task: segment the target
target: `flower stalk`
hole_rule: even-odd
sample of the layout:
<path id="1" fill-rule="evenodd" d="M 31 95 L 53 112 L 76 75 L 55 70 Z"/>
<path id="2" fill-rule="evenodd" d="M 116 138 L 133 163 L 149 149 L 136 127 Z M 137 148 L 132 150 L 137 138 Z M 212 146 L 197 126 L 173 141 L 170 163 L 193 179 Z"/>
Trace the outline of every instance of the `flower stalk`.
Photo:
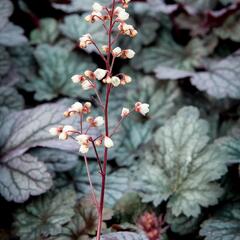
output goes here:
<path id="1" fill-rule="evenodd" d="M 103 212 L 107 172 L 108 152 L 109 148 L 115 147 L 112 138 L 119 128 L 124 119 L 134 112 L 138 112 L 145 116 L 149 110 L 149 105 L 145 103 L 137 102 L 130 112 L 129 108 L 123 107 L 122 112 L 118 115 L 122 116 L 113 129 L 109 129 L 109 105 L 111 92 L 117 87 L 122 87 L 132 82 L 132 78 L 126 74 L 120 73 L 113 77 L 113 69 L 116 58 L 130 59 L 134 57 L 135 53 L 132 49 L 123 50 L 119 47 L 113 47 L 117 42 L 120 35 L 125 35 L 132 38 L 136 36 L 137 32 L 132 25 L 128 25 L 125 21 L 128 19 L 129 15 L 125 10 L 128 6 L 129 0 L 112 0 L 111 5 L 105 7 L 98 3 L 93 3 L 93 12 L 84 19 L 91 24 L 97 21 L 101 21 L 107 35 L 107 45 L 102 46 L 103 52 L 100 49 L 92 36 L 88 33 L 80 37 L 79 48 L 86 48 L 90 45 L 95 46 L 96 50 L 105 64 L 106 69 L 97 68 L 95 71 L 87 70 L 82 74 L 76 74 L 71 78 L 73 82 L 81 87 L 85 91 L 89 91 L 94 90 L 96 95 L 96 99 L 103 112 L 103 117 L 100 116 L 96 117 L 89 116 L 85 118 L 84 116 L 91 113 L 91 102 L 81 103 L 76 101 L 68 110 L 64 112 L 64 117 L 69 117 L 78 116 L 80 120 L 80 131 L 71 126 L 63 126 L 51 128 L 50 133 L 62 140 L 67 140 L 69 136 L 75 140 L 80 146 L 79 151 L 82 153 L 85 163 L 93 202 L 97 210 L 98 218 L 97 234 L 96 239 L 100 240 L 102 228 Z M 95 154 L 101 177 L 101 191 L 99 201 L 97 199 L 94 187 L 91 178 L 91 174 L 89 170 L 87 154 L 91 146 Z M 98 137 L 89 135 L 90 128 L 99 128 L 103 125 L 104 131 Z M 101 82 L 105 88 L 105 97 L 103 98 L 97 87 L 98 82 Z M 98 147 L 104 146 L 104 153 L 102 157 L 98 155 Z M 118 32 L 112 41 L 112 37 L 116 30 Z M 83 122 L 85 121 L 88 126 L 85 130 Z M 102 99 L 105 99 L 104 103 Z"/>

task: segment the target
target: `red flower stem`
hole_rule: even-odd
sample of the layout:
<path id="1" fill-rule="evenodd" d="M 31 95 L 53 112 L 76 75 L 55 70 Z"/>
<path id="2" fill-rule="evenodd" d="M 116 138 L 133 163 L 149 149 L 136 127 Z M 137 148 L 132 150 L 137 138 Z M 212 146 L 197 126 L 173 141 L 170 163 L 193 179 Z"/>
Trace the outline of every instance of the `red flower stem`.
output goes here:
<path id="1" fill-rule="evenodd" d="M 101 161 L 100 159 L 97 151 L 96 146 L 93 139 L 91 139 L 91 140 L 94 150 L 96 156 L 100 171 L 101 175 L 103 175 L 103 171 Z"/>
<path id="2" fill-rule="evenodd" d="M 82 135 L 83 127 L 83 113 L 82 112 L 78 115 L 80 115 L 80 129 Z"/>
<path id="3" fill-rule="evenodd" d="M 88 164 L 87 156 L 85 154 L 83 155 L 84 157 L 85 163 L 87 172 L 88 178 L 90 185 L 92 197 L 98 213 L 99 213 L 99 207 L 95 193 L 91 178 L 91 177 Z"/>
<path id="4" fill-rule="evenodd" d="M 93 39 L 92 42 L 93 46 L 94 45 L 98 52 L 100 56 L 105 63 L 107 63 L 107 59 L 106 59 L 97 45 Z"/>
<path id="5" fill-rule="evenodd" d="M 100 198 L 100 202 L 98 219 L 98 223 L 96 240 L 100 240 L 101 233 L 102 227 L 103 214 L 104 202 L 105 189 L 106 177 L 107 164 L 108 156 L 108 148 L 105 147 L 104 150 L 103 172 L 102 177 L 102 181 Z M 108 49 L 106 66 L 108 73 L 110 76 L 112 75 L 111 68 L 110 60 L 111 56 L 111 49 L 112 47 L 111 42 L 112 42 L 111 38 L 112 30 L 114 26 L 113 21 L 113 17 L 115 6 L 115 0 L 112 0 L 112 8 L 110 14 L 110 22 L 108 36 Z M 111 85 L 107 83 L 106 92 L 106 96 L 104 112 L 105 124 L 105 136 L 109 136 L 108 119 L 108 106 L 111 89 Z"/>

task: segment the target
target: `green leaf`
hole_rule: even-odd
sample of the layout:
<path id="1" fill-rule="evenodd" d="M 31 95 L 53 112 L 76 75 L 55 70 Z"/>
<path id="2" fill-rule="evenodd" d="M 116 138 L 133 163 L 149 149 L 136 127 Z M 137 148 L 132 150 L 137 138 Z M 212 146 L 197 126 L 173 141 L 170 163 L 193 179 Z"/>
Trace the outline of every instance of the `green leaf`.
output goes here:
<path id="1" fill-rule="evenodd" d="M 58 240 L 72 240 L 77 239 L 81 240 L 92 239 L 88 236 L 91 235 L 95 235 L 97 227 L 98 221 L 98 215 L 97 211 L 92 202 L 89 198 L 86 197 L 81 199 L 75 208 L 75 214 L 69 223 L 65 226 L 64 227 L 62 233 L 58 235 L 55 239 Z M 104 221 L 109 220 L 111 219 L 113 214 L 111 209 L 103 209 L 103 220 L 102 229 L 104 230 L 106 229 L 106 225 Z"/>
<path id="2" fill-rule="evenodd" d="M 84 55 L 77 55 L 67 49 L 57 46 L 52 47 L 48 45 L 39 45 L 35 52 L 35 56 L 37 61 L 40 68 L 39 72 L 39 76 L 31 78 L 24 86 L 24 89 L 35 92 L 34 98 L 39 101 L 46 100 L 50 100 L 55 98 L 61 95 L 75 97 L 87 98 L 89 95 L 89 91 L 86 93 L 80 86 L 76 86 L 71 80 L 71 76 L 75 74 L 80 74 L 87 69 L 94 69 L 95 65 L 91 62 L 90 58 Z"/>
<path id="3" fill-rule="evenodd" d="M 191 7 L 196 11 L 205 11 L 213 9 L 217 4 L 218 2 L 218 0 L 176 0 L 176 2 L 184 4 L 186 4 Z"/>
<path id="4" fill-rule="evenodd" d="M 50 172 L 62 172 L 70 170 L 77 165 L 78 159 L 78 155 L 66 152 L 61 150 L 55 149 L 41 148 L 37 148 L 39 149 L 34 149 L 29 152 L 34 156 L 37 157 L 39 161 L 44 162 Z"/>
<path id="5" fill-rule="evenodd" d="M 132 119 L 128 119 L 123 123 L 121 128 L 122 132 L 121 140 L 115 150 L 115 155 L 116 161 L 119 166 L 130 166 L 137 162 L 139 160 L 139 156 L 143 153 L 144 147 L 151 138 L 152 134 L 152 125 L 148 123 L 142 124 L 135 121 L 130 120 Z"/>
<path id="6" fill-rule="evenodd" d="M 168 118 L 174 113 L 175 113 L 176 105 L 177 100 L 180 98 L 180 91 L 176 83 L 172 82 L 164 83 L 159 83 L 156 78 L 151 77 L 146 75 L 141 77 L 138 82 L 137 88 L 130 91 L 129 96 L 129 100 L 133 106 L 135 102 L 139 101 L 148 103 L 150 105 L 150 109 L 149 116 L 151 117 L 151 121 L 154 121 L 162 125 L 166 120 Z"/>
<path id="7" fill-rule="evenodd" d="M 1 28 L 0 29 L 0 45 L 6 46 L 8 47 L 12 47 L 23 44 L 27 42 L 27 38 L 22 34 L 24 33 L 22 28 L 11 23 L 12 22 L 8 22 Z"/>
<path id="8" fill-rule="evenodd" d="M 224 137 L 219 140 L 219 144 L 224 151 L 226 155 L 227 164 L 228 163 L 230 164 L 235 163 L 240 163 L 240 138 L 236 137 Z"/>
<path id="9" fill-rule="evenodd" d="M 172 213 L 176 216 L 183 214 L 189 217 L 191 216 L 196 217 L 200 214 L 201 206 L 206 207 L 217 204 L 219 198 L 223 191 L 215 181 L 221 177 L 227 170 L 225 160 L 225 156 L 217 144 L 208 144 L 209 139 L 208 134 L 208 123 L 204 120 L 200 119 L 198 109 L 193 107 L 185 107 L 180 109 L 176 116 L 169 119 L 164 126 L 157 131 L 154 137 L 155 142 L 154 144 L 155 148 L 149 149 L 143 157 L 144 161 L 136 172 L 137 178 L 140 182 L 135 186 L 140 192 L 145 202 L 153 202 L 156 207 L 162 202 L 168 200 L 167 207 L 171 209 Z"/>
<path id="10" fill-rule="evenodd" d="M 145 240 L 149 239 L 142 233 L 138 233 L 130 232 L 125 231 L 127 232 L 119 232 L 106 234 L 101 236 L 101 240 Z"/>
<path id="11" fill-rule="evenodd" d="M 72 14 L 74 15 L 66 16 L 64 19 L 64 23 L 59 26 L 60 30 L 61 30 L 62 34 L 74 41 L 78 42 L 80 37 L 87 33 L 91 34 L 92 37 L 99 47 L 100 49 L 102 45 L 106 45 L 107 41 L 107 39 L 105 31 L 101 23 L 100 22 L 96 22 L 93 24 L 87 23 L 84 19 L 86 15 L 85 14 L 81 16 L 80 16 L 76 14 Z M 95 47 L 93 45 L 89 45 L 85 50 L 90 53 L 96 51 Z"/>
<path id="12" fill-rule="evenodd" d="M 53 3 L 53 7 L 57 9 L 61 10 L 67 13 L 71 13 L 81 11 L 88 11 L 92 10 L 92 6 L 95 2 L 95 0 L 89 0 L 83 3 L 82 0 L 72 0 L 70 4 L 65 4 Z M 100 4 L 103 5 L 109 5 L 109 0 L 101 0 Z"/>
<path id="13" fill-rule="evenodd" d="M 209 95 L 215 97 L 219 99 L 223 98 L 228 97 L 239 99 L 240 97 L 240 87 L 239 72 L 240 52 L 239 51 L 218 62 L 209 62 L 207 66 L 207 70 L 202 72 L 198 72 L 193 75 L 191 80 L 192 84 L 196 86 L 200 90 L 206 91 Z"/>
<path id="14" fill-rule="evenodd" d="M 62 230 L 63 225 L 70 221 L 74 214 L 75 196 L 75 192 L 71 189 L 63 189 L 59 192 L 51 192 L 46 195 L 42 196 L 36 200 L 25 206 L 25 208 L 19 209 L 15 216 L 15 220 L 14 225 L 15 226 L 17 235 L 23 240 L 32 240 L 41 239 L 44 237 L 53 236 L 59 234 Z"/>
<path id="15" fill-rule="evenodd" d="M 7 107 L 8 109 L 15 110 L 19 110 L 23 109 L 24 105 L 24 100 L 22 96 L 18 93 L 16 89 L 9 87 L 0 87 L 0 106 L 3 107 Z"/>
<path id="16" fill-rule="evenodd" d="M 170 225 L 171 231 L 172 231 L 181 235 L 184 235 L 192 233 L 198 229 L 201 218 L 199 217 L 186 217 L 185 215 L 181 215 L 177 217 L 172 214 L 171 211 L 167 211 L 166 218 L 166 222 Z"/>
<path id="17" fill-rule="evenodd" d="M 44 104 L 34 108 L 22 111 L 16 112 L 11 113 L 7 115 L 0 127 L 0 131 L 1 139 L 0 143 L 1 149 L 1 162 L 7 162 L 12 158 L 21 155 L 29 149 L 33 147 L 39 146 L 63 149 L 66 149 L 70 151 L 78 151 L 79 146 L 74 141 L 68 140 L 69 143 L 63 143 L 54 137 L 50 135 L 48 131 L 51 127 L 55 127 L 59 125 L 74 125 L 77 119 L 72 118 L 64 119 L 63 113 L 72 101 L 66 101 L 53 104 Z"/>
<path id="18" fill-rule="evenodd" d="M 131 188 L 131 181 L 130 183 L 131 177 L 129 171 L 123 169 L 119 169 L 116 171 L 111 172 L 108 166 L 108 176 L 106 181 L 105 202 L 105 206 L 111 207 L 115 204 L 117 200 L 121 198 L 123 194 Z M 84 162 L 80 162 L 80 163 L 71 173 L 73 179 L 73 183 L 78 193 L 80 198 L 86 194 L 90 193 L 89 183 L 87 175 L 86 168 Z M 89 163 L 89 167 L 92 178 L 92 182 L 98 196 L 100 195 L 101 187 L 101 177 L 99 173 L 99 169 L 96 160 Z"/>
<path id="19" fill-rule="evenodd" d="M 205 221 L 201 226 L 200 235 L 205 237 L 205 240 L 239 240 L 240 238 L 240 204 L 238 203 L 233 203 L 227 205 L 217 212 L 214 217 L 210 218 L 210 219 Z"/>
<path id="20" fill-rule="evenodd" d="M 146 205 L 141 202 L 141 198 L 139 196 L 136 192 L 129 192 L 125 194 L 124 194 L 117 202 L 114 207 L 115 217 L 117 217 L 119 218 L 121 222 L 129 222 L 134 223 L 137 219 L 144 211 L 146 209 Z"/>
<path id="21" fill-rule="evenodd" d="M 214 33 L 220 38 L 226 40 L 224 39 L 229 39 L 233 41 L 238 42 L 240 41 L 240 14 L 236 14 L 228 17 L 227 20 L 224 21 L 223 25 L 219 27 L 214 29 Z"/>
<path id="22" fill-rule="evenodd" d="M 52 18 L 45 18 L 40 20 L 39 27 L 38 29 L 34 29 L 31 33 L 30 36 L 31 43 L 35 44 L 48 43 L 54 43 L 57 38 L 59 34 L 58 24 L 56 20 Z"/>
<path id="23" fill-rule="evenodd" d="M 2 29 L 2 28 L 8 21 L 8 17 L 10 17 L 12 15 L 13 11 L 13 5 L 11 1 L 9 0 L 1 0 L 0 5 L 0 29 Z"/>
<path id="24" fill-rule="evenodd" d="M 9 201 L 22 202 L 28 199 L 30 195 L 34 196 L 46 192 L 50 188 L 52 184 L 51 177 L 46 168 L 44 164 L 40 162 L 34 157 L 28 154 L 26 154 L 21 156 L 13 158 L 8 161 L 2 161 L 0 165 L 0 193 L 5 199 Z"/>
<path id="25" fill-rule="evenodd" d="M 143 69 L 147 73 L 152 72 L 156 67 L 161 66 L 170 67 L 178 69 L 187 70 L 192 70 L 196 67 L 200 65 L 202 59 L 207 53 L 205 48 L 200 40 L 196 38 L 191 40 L 185 48 L 177 44 L 171 36 L 167 33 L 163 32 L 155 46 L 146 48 L 141 51 L 131 62 L 132 66 L 137 69 Z"/>
<path id="26" fill-rule="evenodd" d="M 11 61 L 10 62 L 10 57 L 8 53 L 5 48 L 1 47 L 0 48 L 0 54 L 1 52 L 0 57 L 0 79 L 3 75 L 7 74 L 10 69 Z"/>

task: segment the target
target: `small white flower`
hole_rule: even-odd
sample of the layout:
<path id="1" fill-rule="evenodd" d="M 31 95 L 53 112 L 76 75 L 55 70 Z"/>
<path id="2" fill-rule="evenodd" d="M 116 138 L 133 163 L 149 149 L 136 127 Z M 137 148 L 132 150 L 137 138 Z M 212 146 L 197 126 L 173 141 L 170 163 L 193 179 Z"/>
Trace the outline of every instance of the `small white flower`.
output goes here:
<path id="1" fill-rule="evenodd" d="M 84 153 L 82 154 L 86 154 L 89 150 L 89 146 L 84 144 L 83 143 L 80 147 L 79 152 Z"/>
<path id="2" fill-rule="evenodd" d="M 124 51 L 125 56 L 130 59 L 134 57 L 135 56 L 135 52 L 133 51 L 134 50 L 128 49 Z"/>
<path id="3" fill-rule="evenodd" d="M 71 77 L 72 82 L 75 83 L 79 83 L 83 81 L 84 79 L 85 81 L 85 77 L 81 75 L 76 75 L 78 74 L 74 75 Z"/>
<path id="4" fill-rule="evenodd" d="M 108 71 L 100 68 L 96 69 L 96 71 L 94 73 L 96 77 L 98 80 L 102 80 L 105 76 L 107 72 Z"/>
<path id="5" fill-rule="evenodd" d="M 136 112 L 140 112 L 141 114 L 145 116 L 149 111 L 149 104 L 145 103 L 137 102 L 135 105 L 135 110 Z"/>
<path id="6" fill-rule="evenodd" d="M 92 7 L 93 11 L 97 12 L 101 12 L 103 10 L 103 6 L 100 4 L 96 2 L 92 5 Z"/>
<path id="7" fill-rule="evenodd" d="M 98 127 L 104 124 L 104 120 L 103 117 L 99 116 L 95 118 L 94 121 L 95 125 Z"/>
<path id="8" fill-rule="evenodd" d="M 117 18 L 118 20 L 125 21 L 129 18 L 129 14 L 125 11 L 126 10 L 120 7 L 117 7 L 115 11 L 115 13 L 116 13 L 118 17 Z"/>
<path id="9" fill-rule="evenodd" d="M 114 146 L 114 144 L 111 138 L 110 138 L 106 136 L 104 138 L 104 145 L 106 148 L 110 148 Z"/>
<path id="10" fill-rule="evenodd" d="M 57 136 L 59 133 L 59 132 L 58 128 L 54 127 L 49 129 L 49 133 L 53 136 Z"/>
<path id="11" fill-rule="evenodd" d="M 59 139 L 62 140 L 66 140 L 68 138 L 68 134 L 65 132 L 61 132 L 59 135 Z"/>
<path id="12" fill-rule="evenodd" d="M 89 45 L 92 44 L 92 38 L 90 34 L 89 33 L 84 35 L 79 39 L 80 43 L 79 45 L 80 47 L 81 48 L 85 48 Z"/>
<path id="13" fill-rule="evenodd" d="M 83 109 L 83 105 L 79 102 L 75 102 L 71 107 L 69 110 L 72 111 L 76 112 L 81 113 Z"/>
<path id="14" fill-rule="evenodd" d="M 121 82 L 119 78 L 115 76 L 114 76 L 111 78 L 111 82 L 114 87 L 115 87 L 119 86 Z"/>
<path id="15" fill-rule="evenodd" d="M 122 49 L 119 47 L 117 47 L 113 49 L 112 54 L 114 57 L 117 57 L 121 55 Z"/>
<path id="16" fill-rule="evenodd" d="M 130 112 L 131 111 L 127 108 L 123 107 L 121 114 L 121 116 L 122 118 L 128 116 L 128 115 Z"/>
<path id="17" fill-rule="evenodd" d="M 87 144 L 89 139 L 89 136 L 85 134 L 81 134 L 77 136 L 76 137 L 75 139 L 78 141 L 79 144 Z"/>
<path id="18" fill-rule="evenodd" d="M 138 32 L 136 31 L 132 25 L 129 25 L 125 23 L 120 23 L 120 25 L 118 27 L 119 30 L 123 35 L 127 35 L 131 37 L 135 37 L 136 36 Z"/>
<path id="19" fill-rule="evenodd" d="M 84 80 L 86 81 L 83 81 L 81 85 L 83 89 L 84 90 L 88 90 L 93 88 L 93 86 L 88 80 Z"/>
<path id="20" fill-rule="evenodd" d="M 66 133 L 68 135 L 74 134 L 72 133 L 75 131 L 74 127 L 73 127 L 70 125 L 65 125 L 62 130 L 62 132 Z"/>

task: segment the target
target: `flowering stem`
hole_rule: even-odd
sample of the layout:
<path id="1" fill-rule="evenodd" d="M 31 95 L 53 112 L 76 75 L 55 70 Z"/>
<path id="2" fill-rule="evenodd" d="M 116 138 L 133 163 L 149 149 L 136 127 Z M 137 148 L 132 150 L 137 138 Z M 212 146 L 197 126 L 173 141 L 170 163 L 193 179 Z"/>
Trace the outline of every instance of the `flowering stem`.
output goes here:
<path id="1" fill-rule="evenodd" d="M 100 170 L 101 175 L 103 175 L 103 171 L 102 166 L 98 153 L 95 145 L 94 140 L 91 139 L 91 140 L 94 150 L 97 160 Z"/>
<path id="2" fill-rule="evenodd" d="M 84 157 L 85 162 L 88 178 L 91 190 L 93 200 L 96 207 L 98 214 L 99 212 L 99 207 L 95 193 L 91 178 L 91 177 L 88 164 L 87 156 L 85 154 L 83 155 Z"/>

